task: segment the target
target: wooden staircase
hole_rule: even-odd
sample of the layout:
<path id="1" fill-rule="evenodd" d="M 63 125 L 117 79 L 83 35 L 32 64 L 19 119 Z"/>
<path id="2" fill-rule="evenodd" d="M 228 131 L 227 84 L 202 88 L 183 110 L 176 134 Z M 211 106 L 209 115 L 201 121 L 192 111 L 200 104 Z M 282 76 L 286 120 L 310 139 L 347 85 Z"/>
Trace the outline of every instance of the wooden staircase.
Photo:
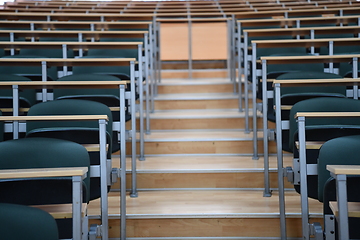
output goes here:
<path id="1" fill-rule="evenodd" d="M 145 144 L 146 161 L 137 161 L 139 196 L 135 198 L 127 197 L 127 238 L 133 239 L 279 239 L 280 233 L 277 187 L 276 156 L 270 157 L 272 197 L 263 197 L 264 178 L 263 173 L 263 159 L 252 160 L 252 134 L 244 134 L 244 114 L 237 109 L 237 95 L 233 93 L 232 83 L 226 78 L 206 79 L 170 79 L 163 79 L 158 89 L 158 95 L 155 101 L 155 112 L 151 114 L 151 134 L 146 135 Z M 301 237 L 300 201 L 299 195 L 290 189 L 286 192 L 287 232 L 288 237 L 295 238 Z M 110 238 L 118 239 L 120 235 L 119 212 L 119 193 L 115 191 L 110 193 L 109 201 L 110 223 Z M 310 201 L 311 217 L 321 222 L 322 205 L 315 201 Z M 89 208 L 90 222 L 96 222 L 99 213 L 96 209 L 98 202 L 92 202 Z M 270 151 L 275 154 L 275 144 L 271 142 Z M 291 165 L 291 158 L 287 156 L 285 165 Z M 128 169 L 128 188 L 130 188 L 130 169 Z M 258 150 L 262 151 L 262 145 L 260 141 Z M 291 185 L 287 183 L 286 188 L 292 189 Z M 127 166 L 130 167 L 130 158 Z M 118 184 L 112 188 L 117 189 Z"/>

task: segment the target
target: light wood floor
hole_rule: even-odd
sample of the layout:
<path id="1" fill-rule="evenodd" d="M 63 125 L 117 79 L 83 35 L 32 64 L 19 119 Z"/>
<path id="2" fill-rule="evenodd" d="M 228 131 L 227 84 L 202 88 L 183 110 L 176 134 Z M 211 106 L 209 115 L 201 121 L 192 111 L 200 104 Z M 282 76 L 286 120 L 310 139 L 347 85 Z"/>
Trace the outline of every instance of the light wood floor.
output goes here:
<path id="1" fill-rule="evenodd" d="M 128 218 L 146 218 L 150 217 L 163 218 L 186 217 L 203 217 L 210 218 L 215 216 L 228 216 L 244 218 L 245 217 L 255 218 L 262 217 L 274 217 L 279 216 L 278 201 L 278 197 L 277 192 L 273 192 L 273 197 L 263 197 L 263 191 L 251 191 L 223 190 L 213 191 L 199 190 L 197 191 L 141 191 L 138 198 L 133 198 L 127 196 L 127 212 Z M 287 217 L 300 217 L 300 195 L 292 191 L 286 191 L 286 211 Z M 119 194 L 116 192 L 111 192 L 109 198 L 109 207 L 110 217 L 118 217 L 120 212 L 119 207 Z M 310 213 L 311 217 L 322 217 L 322 204 L 315 200 L 310 199 Z M 90 218 L 99 215 L 99 200 L 96 200 L 89 205 L 88 211 Z"/>

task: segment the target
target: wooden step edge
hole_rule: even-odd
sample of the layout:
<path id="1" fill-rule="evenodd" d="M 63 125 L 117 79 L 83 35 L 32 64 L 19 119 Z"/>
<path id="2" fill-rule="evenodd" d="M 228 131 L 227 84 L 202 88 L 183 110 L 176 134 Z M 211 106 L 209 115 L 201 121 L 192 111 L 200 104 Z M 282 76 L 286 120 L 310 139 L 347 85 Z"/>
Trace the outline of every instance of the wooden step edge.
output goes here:
<path id="1" fill-rule="evenodd" d="M 277 213 L 235 213 L 231 214 L 227 213 L 226 214 L 218 213 L 220 214 L 209 213 L 205 213 L 199 214 L 200 213 L 196 214 L 127 214 L 126 217 L 128 219 L 168 219 L 166 218 L 172 219 L 176 218 L 183 219 L 187 219 L 191 218 L 200 219 L 208 218 L 212 219 L 229 218 L 235 219 L 248 218 L 279 218 L 281 214 Z M 301 213 L 286 213 L 286 218 L 301 218 Z M 323 215 L 319 213 L 310 213 L 308 218 L 323 218 Z M 109 219 L 120 219 L 120 214 L 109 214 Z M 100 219 L 100 215 L 88 215 L 88 219 Z"/>
<path id="2" fill-rule="evenodd" d="M 209 142 L 216 141 L 220 142 L 233 141 L 252 141 L 252 138 L 239 138 L 229 137 L 223 136 L 225 137 L 220 137 L 202 138 L 197 137 L 179 138 L 168 138 L 150 139 L 145 139 L 145 143 L 148 142 L 187 142 L 191 141 L 198 142 Z M 262 138 L 258 138 L 258 140 L 262 140 Z"/>
<path id="3" fill-rule="evenodd" d="M 243 169 L 147 169 L 149 170 L 143 169 L 137 169 L 137 173 L 141 174 L 142 173 L 150 174 L 155 173 L 192 173 L 196 174 L 203 173 L 250 173 L 260 173 L 264 172 L 264 169 L 259 168 L 247 169 L 249 168 Z M 277 168 L 269 168 L 270 173 L 271 172 L 277 172 Z M 127 168 L 126 171 L 127 173 L 131 173 L 131 168 Z"/>
<path id="4" fill-rule="evenodd" d="M 160 94 L 156 96 L 154 100 L 157 101 L 178 101 L 180 100 L 185 101 L 189 101 L 208 100 L 231 100 L 238 99 L 238 96 L 233 94 L 212 94 L 214 95 L 208 94 L 208 96 L 207 96 L 203 94 L 195 93 L 193 94 L 188 93 L 184 94 Z"/>

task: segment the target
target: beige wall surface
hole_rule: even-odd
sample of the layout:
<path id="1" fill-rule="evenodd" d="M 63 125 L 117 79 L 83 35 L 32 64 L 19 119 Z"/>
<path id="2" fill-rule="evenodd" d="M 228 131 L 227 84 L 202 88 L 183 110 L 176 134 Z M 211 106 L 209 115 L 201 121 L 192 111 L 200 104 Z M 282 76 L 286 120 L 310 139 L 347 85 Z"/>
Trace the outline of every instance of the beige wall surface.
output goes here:
<path id="1" fill-rule="evenodd" d="M 223 60 L 227 59 L 227 24 L 222 22 L 220 23 L 191 23 L 192 44 L 191 48 L 192 54 L 192 60 Z M 162 23 L 160 29 L 160 38 L 161 60 L 165 61 L 188 60 L 189 58 L 189 24 L 185 23 Z"/>

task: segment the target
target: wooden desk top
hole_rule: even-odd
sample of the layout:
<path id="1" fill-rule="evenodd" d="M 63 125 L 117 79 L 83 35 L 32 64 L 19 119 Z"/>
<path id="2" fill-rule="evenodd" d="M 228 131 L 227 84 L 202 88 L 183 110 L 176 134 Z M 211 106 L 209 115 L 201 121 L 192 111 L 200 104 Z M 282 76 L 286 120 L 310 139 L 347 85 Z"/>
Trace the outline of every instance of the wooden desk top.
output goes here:
<path id="1" fill-rule="evenodd" d="M 259 58 L 262 59 L 257 61 L 261 64 L 261 60 L 266 60 L 268 65 L 269 64 L 285 64 L 302 63 L 306 62 L 307 63 L 319 63 L 340 62 L 344 62 L 349 61 L 349 62 L 353 60 L 353 58 L 359 58 L 360 54 L 351 54 L 347 55 L 318 55 L 314 56 L 314 55 L 292 56 L 264 56 Z"/>
<path id="2" fill-rule="evenodd" d="M 47 116 L 0 116 L 0 121 L 82 121 L 87 120 L 91 121 L 98 120 L 104 120 L 108 121 L 108 116 L 106 115 L 49 115 Z"/>
<path id="3" fill-rule="evenodd" d="M 245 26 L 250 26 L 257 25 L 257 23 L 282 22 L 280 23 L 282 23 L 290 25 L 296 25 L 296 21 L 304 22 L 309 21 L 319 21 L 324 22 L 334 20 L 340 20 L 339 23 L 347 20 L 354 19 L 356 23 L 357 22 L 359 17 L 360 17 L 359 15 L 353 15 L 349 16 L 331 16 L 324 18 L 326 17 L 308 17 L 290 18 L 286 18 L 266 19 L 251 19 L 253 20 L 245 19 L 236 20 Z"/>
<path id="4" fill-rule="evenodd" d="M 332 41 L 336 46 L 341 45 L 359 45 L 360 43 L 360 39 L 358 38 L 318 38 L 314 39 L 300 39 L 278 40 L 253 40 L 250 42 L 255 43 L 256 43 L 256 46 L 261 48 L 280 47 L 284 47 L 285 44 L 287 48 L 292 46 L 297 47 L 301 46 L 304 47 L 309 47 L 313 46 L 317 47 L 324 46 L 328 46 L 330 41 Z"/>
<path id="5" fill-rule="evenodd" d="M 94 47 L 99 48 L 112 48 L 110 49 L 116 48 L 137 49 L 139 45 L 141 45 L 144 43 L 140 42 L 73 42 L 49 41 L 51 42 L 45 41 L 40 41 L 34 42 L 22 41 L 24 42 L 18 41 L 12 42 L 4 41 L 0 41 L 0 47 L 5 48 L 21 48 L 25 47 L 34 48 L 44 48 L 46 47 L 59 48 L 61 49 L 63 45 L 65 45 L 70 48 L 90 48 Z"/>
<path id="6" fill-rule="evenodd" d="M 59 58 L 0 58 L 0 65 L 5 66 L 17 66 L 15 65 L 24 66 L 24 65 L 31 66 L 39 66 L 42 62 L 46 62 L 47 66 L 102 66 L 106 65 L 107 66 L 129 66 L 130 62 L 136 62 L 136 58 L 65 58 L 67 59 Z"/>
<path id="7" fill-rule="evenodd" d="M 274 28 L 268 29 L 270 28 L 258 29 L 244 29 L 243 31 L 247 33 L 251 36 L 252 36 L 256 33 L 262 33 L 262 34 L 275 32 L 273 33 L 286 32 L 294 32 L 299 33 L 304 32 L 308 32 L 312 30 L 316 32 L 321 31 L 325 32 L 326 31 L 333 31 L 332 33 L 334 34 L 334 31 L 342 30 L 347 30 L 351 29 L 352 30 L 356 29 L 360 29 L 360 26 L 319 26 L 315 27 L 310 27 L 290 28 Z"/>
<path id="8" fill-rule="evenodd" d="M 13 37 L 60 37 L 58 38 L 67 37 L 71 37 L 78 38 L 80 33 L 83 38 L 94 38 L 105 37 L 126 38 L 143 38 L 145 34 L 149 31 L 139 30 L 117 31 L 113 30 L 109 31 L 102 31 L 96 30 L 92 31 L 88 30 L 75 30 L 77 31 L 71 30 L 50 30 L 52 31 L 44 30 L 14 30 L 8 29 L 10 30 L 0 30 L 0 36 L 9 36 L 10 33 L 12 33 L 16 36 Z"/>
<path id="9" fill-rule="evenodd" d="M 71 167 L 73 168 L 68 167 L 70 168 L 43 168 L 21 169 L 12 169 L 0 170 L 0 179 L 5 179 L 26 178 L 32 178 L 53 177 L 64 177 L 79 176 L 83 176 L 87 173 L 88 169 L 87 167 Z"/>
<path id="10" fill-rule="evenodd" d="M 30 31 L 30 25 L 33 25 L 35 29 L 41 28 L 46 29 L 66 28 L 67 29 L 71 28 L 78 29 L 91 28 L 89 27 L 94 26 L 94 30 L 99 29 L 107 29 L 117 27 L 127 29 L 148 29 L 152 22 L 148 21 L 129 21 L 115 22 L 107 21 L 109 22 L 93 21 L 50 21 L 42 20 L 34 21 L 36 20 L 30 21 L 18 21 L 0 20 L 0 25 L 2 28 L 9 27 L 14 27 L 29 28 Z"/>
<path id="11" fill-rule="evenodd" d="M 328 170 L 333 173 L 337 175 L 339 174 L 352 175 L 360 175 L 360 165 L 327 165 L 327 170 Z"/>
<path id="12" fill-rule="evenodd" d="M 283 80 L 273 80 L 273 84 L 277 84 L 286 85 L 286 87 L 295 86 L 306 86 L 311 85 L 309 86 L 319 85 L 323 85 L 323 84 L 335 86 L 336 85 L 343 85 L 341 86 L 347 85 L 351 85 L 354 83 L 360 83 L 360 78 L 341 78 L 337 79 L 303 79 Z"/>
<path id="13" fill-rule="evenodd" d="M 128 81 L 48 81 L 44 82 L 40 81 L 0 81 L 0 88 L 11 88 L 15 85 L 19 86 L 20 89 L 26 89 L 31 88 L 29 89 L 38 88 L 50 88 L 52 89 L 57 88 L 61 89 L 66 88 L 107 88 L 105 89 L 112 88 L 119 88 L 119 85 L 124 85 L 126 89 L 126 83 L 127 85 Z"/>
<path id="14" fill-rule="evenodd" d="M 348 202 L 348 217 L 354 217 L 359 218 L 360 216 L 360 202 Z M 336 217 L 337 215 L 338 217 L 338 206 L 337 202 L 331 201 L 329 204 L 331 209 Z"/>
<path id="15" fill-rule="evenodd" d="M 319 118 L 338 117 L 360 117 L 360 112 L 299 112 L 295 114 L 294 118 L 304 117 L 311 118 Z"/>

